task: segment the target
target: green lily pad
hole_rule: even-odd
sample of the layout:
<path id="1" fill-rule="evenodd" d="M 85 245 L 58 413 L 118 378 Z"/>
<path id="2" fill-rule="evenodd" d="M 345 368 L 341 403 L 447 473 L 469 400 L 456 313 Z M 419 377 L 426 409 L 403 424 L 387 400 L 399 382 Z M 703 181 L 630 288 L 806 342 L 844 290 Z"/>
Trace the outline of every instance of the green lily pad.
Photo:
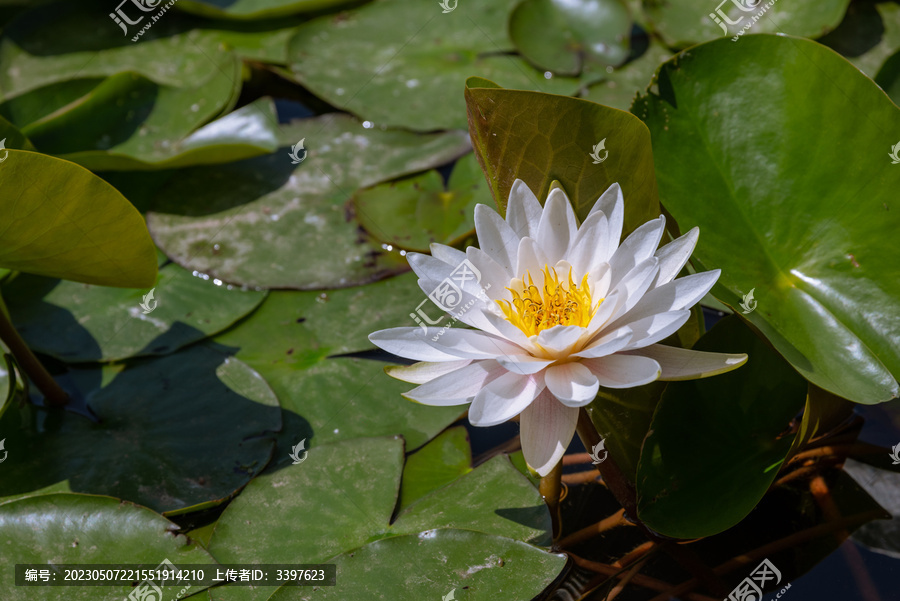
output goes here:
<path id="1" fill-rule="evenodd" d="M 511 187 L 516 178 L 521 179 L 542 199 L 546 198 L 554 179 L 560 183 L 568 195 L 577 216 L 583 220 L 603 192 L 613 183 L 619 182 L 625 198 L 625 235 L 642 224 L 660 215 L 649 132 L 642 122 L 631 114 L 581 99 L 524 91 L 472 86 L 465 88 L 473 142 L 480 163 L 491 186 L 495 202 L 504 212 Z M 603 141 L 605 146 L 594 155 L 602 159 L 598 164 L 592 157 L 593 149 Z M 469 82 L 473 86 L 484 86 L 480 81 Z"/>
<path id="2" fill-rule="evenodd" d="M 265 299 L 265 291 L 227 290 L 225 286 L 194 276 L 177 265 L 171 264 L 160 269 L 151 297 L 144 298 L 152 291 L 90 286 L 40 277 L 21 275 L 3 286 L 14 324 L 32 349 L 68 362 L 113 361 L 137 356 L 164 355 L 223 330 L 251 312 Z"/>
<path id="3" fill-rule="evenodd" d="M 382 241 L 407 250 L 430 252 L 429 245 L 434 242 L 451 245 L 461 242 L 474 231 L 474 210 L 476 204 L 490 204 L 491 198 L 483 174 L 473 154 L 467 154 L 456 163 L 445 188 L 441 174 L 434 170 L 420 175 L 358 191 L 354 197 L 354 205 L 361 225 L 373 236 Z"/>
<path id="4" fill-rule="evenodd" d="M 351 553 L 345 553 L 334 560 L 341 580 L 338 586 L 308 590 L 298 587 L 282 587 L 270 597 L 270 601 L 295 601 L 313 599 L 370 599 L 375 592 L 390 589 L 390 598 L 399 601 L 418 601 L 422 599 L 452 598 L 461 600 L 528 599 L 536 598 L 558 575 L 566 564 L 566 555 L 552 554 L 512 539 L 455 529 L 440 529 L 371 543 Z M 451 591 L 457 591 L 452 597 L 446 597 Z"/>
<path id="5" fill-rule="evenodd" d="M 509 30 L 510 36 L 520 53 L 536 66 L 559 74 L 575 76 L 581 73 L 584 62 L 595 62 L 602 66 L 616 66 L 625 61 L 629 53 L 629 42 L 632 24 L 628 8 L 622 0 L 523 0 L 513 11 L 510 17 Z"/>
<path id="6" fill-rule="evenodd" d="M 294 14 L 338 8 L 349 4 L 353 4 L 355 0 L 180 0 L 177 6 L 181 10 L 211 18 L 236 19 L 257 19 L 276 18 Z"/>
<path id="7" fill-rule="evenodd" d="M 214 566 L 216 562 L 200 545 L 175 532 L 179 526 L 145 508 L 113 498 L 78 494 L 53 494 L 0 504 L 0 560 L 8 569 L 0 571 L 0 587 L 4 591 L 4 599 L 10 601 L 94 601 L 98 599 L 126 599 L 135 587 L 54 586 L 20 587 L 15 585 L 13 564 L 118 564 L 123 563 L 142 564 L 145 569 L 154 569 L 167 559 L 177 566 L 187 564 Z M 176 596 L 184 586 L 172 584 L 160 587 L 166 600 Z M 195 590 L 199 591 L 206 587 L 197 586 Z"/>
<path id="8" fill-rule="evenodd" d="M 733 308 L 739 307 L 743 297 L 753 290 L 759 307 L 744 316 L 812 383 L 848 400 L 869 404 L 887 401 L 899 394 L 900 354 L 894 335 L 900 322 L 900 264 L 884 249 L 891 244 L 900 225 L 894 191 L 900 187 L 900 169 L 894 168 L 888 155 L 900 130 L 900 111 L 875 84 L 833 51 L 807 40 L 782 36 L 750 36 L 737 45 L 723 39 L 690 49 L 664 65 L 659 76 L 661 96 L 649 94 L 637 100 L 633 110 L 650 126 L 661 195 L 682 231 L 699 225 L 701 236 L 692 259 L 705 268 L 722 268 L 722 275 L 712 294 Z M 848 171 L 840 149 L 849 138 L 859 145 L 858 168 Z M 848 121 L 845 117 L 849 102 L 866 119 Z M 810 147 L 823 150 L 810 161 Z M 716 98 L 714 111 L 708 99 Z"/>
<path id="9" fill-rule="evenodd" d="M 71 108 L 22 128 L 39 149 L 72 161 L 94 170 L 135 170 L 180 167 L 191 165 L 228 162 L 270 153 L 278 147 L 274 126 L 277 122 L 273 103 L 268 99 L 262 99 L 209 123 L 208 121 L 230 107 L 239 91 L 240 63 L 234 55 L 225 55 L 224 60 L 212 69 L 208 77 L 193 87 L 161 86 L 135 73 L 127 72 L 110 77 L 72 104 Z M 37 101 L 43 98 L 43 89 L 29 94 Z M 72 82 L 57 85 L 72 86 Z"/>
<path id="10" fill-rule="evenodd" d="M 219 520 L 208 547 L 211 554 L 220 562 L 279 562 L 289 558 L 296 563 L 317 563 L 356 549 L 376 540 L 412 534 L 435 528 L 460 528 L 519 540 L 546 539 L 549 528 L 549 515 L 538 493 L 505 457 L 498 457 L 415 502 L 392 519 L 403 470 L 403 441 L 399 437 L 359 439 L 313 447 L 304 461 L 258 477 L 228 507 Z M 212 590 L 212 600 L 265 599 L 271 590 L 236 587 Z"/>
<path id="11" fill-rule="evenodd" d="M 894 519 L 869 522 L 853 533 L 853 539 L 872 550 L 900 560 L 900 526 L 898 522 L 900 515 L 900 472 L 887 455 L 876 458 L 876 462 L 882 464 L 878 467 L 847 459 L 843 467 L 845 471 L 885 509 L 892 515 Z"/>
<path id="12" fill-rule="evenodd" d="M 400 502 L 399 508 L 401 511 L 419 499 L 464 475 L 472 471 L 472 460 L 467 431 L 463 425 L 449 429 L 409 456 L 406 462 L 401 483 Z"/>
<path id="13" fill-rule="evenodd" d="M 37 153 L 8 149 L 8 156 L 2 164 L 3 176 L 0 180 L 0 212 L 3 216 L 3 224 L 0 228 L 0 263 L 3 267 L 53 277 L 106 286 L 143 287 L 152 285 L 157 275 L 156 252 L 142 217 L 127 200 L 111 186 L 87 170 L 70 162 Z"/>
<path id="14" fill-rule="evenodd" d="M 652 39 L 649 48 L 639 57 L 606 74 L 604 80 L 588 87 L 581 97 L 587 100 L 622 110 L 629 110 L 637 94 L 646 90 L 650 85 L 658 67 L 672 56 L 671 52 L 656 40 Z"/>
<path id="15" fill-rule="evenodd" d="M 228 169 L 200 167 L 177 171 L 160 190 L 153 210 L 146 217 L 155 241 L 168 256 L 185 267 L 231 283 L 271 288 L 321 289 L 351 286 L 374 281 L 409 269 L 405 259 L 397 253 L 384 252 L 380 244 L 363 233 L 347 204 L 356 189 L 445 163 L 464 153 L 468 142 L 460 132 L 422 136 L 402 131 L 385 131 L 368 128 L 348 116 L 330 115 L 297 121 L 279 128 L 280 148 L 276 154 L 231 164 Z M 292 164 L 290 147 L 304 140 L 307 153 L 300 164 Z"/>
<path id="16" fill-rule="evenodd" d="M 516 0 L 483 0 L 443 15 L 437 1 L 407 0 L 387 0 L 370 3 L 351 12 L 320 17 L 300 26 L 289 47 L 290 66 L 298 82 L 331 105 L 381 125 L 396 126 L 425 131 L 466 127 L 466 116 L 462 93 L 467 77 L 480 76 L 510 87 L 568 94 L 574 93 L 578 87 L 577 79 L 554 77 L 547 79 L 521 58 L 503 54 L 515 48 L 506 34 L 508 16 Z"/>
<path id="17" fill-rule="evenodd" d="M 116 8 L 103 0 L 86 0 L 76 5 L 66 1 L 53 2 L 32 8 L 18 16 L 4 31 L 5 35 L 0 42 L 0 98 L 7 100 L 54 83 L 79 79 L 102 78 L 125 72 L 135 72 L 160 85 L 189 88 L 209 78 L 211 71 L 233 53 L 216 36 L 198 29 L 179 33 L 175 27 L 177 16 L 170 13 L 156 23 L 146 37 L 134 44 L 130 39 L 149 21 L 147 16 L 138 25 L 129 26 L 130 35 L 126 35 L 108 15 Z M 122 9 L 133 21 L 139 17 L 137 9 L 131 3 Z M 169 35 L 154 38 L 170 26 Z M 232 83 L 239 88 L 239 78 Z"/>
<path id="18" fill-rule="evenodd" d="M 717 534 L 740 522 L 756 505 L 771 485 L 793 442 L 794 435 L 786 434 L 790 421 L 805 406 L 806 382 L 776 353 L 734 315 L 721 321 L 693 347 L 700 351 L 749 354 L 748 363 L 733 372 L 699 380 L 670 382 L 663 394 L 644 443 L 637 474 L 638 515 L 650 528 L 667 536 L 690 539 Z"/>
<path id="19" fill-rule="evenodd" d="M 794 36 L 815 38 L 824 35 L 839 25 L 851 0 L 794 0 L 787 2 L 756 0 L 717 0 L 710 2 L 707 10 L 700 10 L 695 0 L 643 0 L 644 11 L 653 29 L 669 47 L 681 48 L 722 36 L 732 38 L 742 31 L 741 35 L 763 33 L 780 33 Z"/>
<path id="20" fill-rule="evenodd" d="M 99 423 L 75 413 L 26 405 L 23 409 L 11 408 L 4 414 L 0 429 L 7 437 L 7 449 L 15 450 L 3 464 L 4 482 L 3 497 L 18 496 L 51 490 L 108 494 L 161 511 L 171 511 L 226 498 L 243 486 L 269 462 L 275 432 L 282 427 L 277 400 L 265 381 L 244 363 L 204 346 L 195 346 L 178 353 L 126 366 L 69 371 L 76 388 L 85 396 Z"/>
<path id="21" fill-rule="evenodd" d="M 844 19 L 836 29 L 818 40 L 841 54 L 873 80 L 888 57 L 900 50 L 900 6 L 894 2 L 851 2 Z"/>

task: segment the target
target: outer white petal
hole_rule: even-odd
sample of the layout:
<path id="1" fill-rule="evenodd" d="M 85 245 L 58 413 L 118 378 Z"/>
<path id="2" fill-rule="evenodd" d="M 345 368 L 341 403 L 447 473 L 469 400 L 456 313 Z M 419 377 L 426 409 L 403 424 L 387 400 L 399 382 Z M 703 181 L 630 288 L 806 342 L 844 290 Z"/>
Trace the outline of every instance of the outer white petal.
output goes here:
<path id="1" fill-rule="evenodd" d="M 556 188 L 550 192 L 544 207 L 539 226 L 536 240 L 546 255 L 551 265 L 564 258 L 570 242 L 575 237 L 578 228 L 577 221 L 569 199 L 561 188 Z"/>
<path id="2" fill-rule="evenodd" d="M 447 328 L 435 341 L 433 337 L 425 338 L 426 342 L 441 352 L 463 359 L 492 359 L 498 356 L 509 355 L 523 355 L 528 353 L 519 346 L 498 337 L 481 331 L 458 328 Z"/>
<path id="3" fill-rule="evenodd" d="M 659 378 L 661 371 L 659 364 L 655 361 L 646 357 L 620 354 L 615 354 L 600 358 L 583 360 L 582 364 L 589 369 L 598 379 L 601 386 L 617 389 L 634 387 L 649 383 Z"/>
<path id="4" fill-rule="evenodd" d="M 412 327 L 402 327 L 376 331 L 368 336 L 369 341 L 382 349 L 397 356 L 418 361 L 437 362 L 458 361 L 460 357 L 440 350 L 428 343 L 425 339 L 435 336 L 441 328 L 427 328 L 427 333 L 423 333 L 422 328 Z"/>
<path id="5" fill-rule="evenodd" d="M 388 366 L 384 369 L 387 374 L 396 379 L 410 383 L 419 384 L 423 384 L 448 373 L 455 371 L 470 364 L 472 360 L 458 360 L 460 361 L 436 362 L 419 362 L 412 365 Z"/>
<path id="6" fill-rule="evenodd" d="M 618 248 L 609 260 L 613 275 L 611 286 L 616 287 L 621 278 L 636 266 L 653 256 L 658 246 L 665 229 L 665 219 L 662 215 L 657 219 L 647 222 L 636 229 Z"/>
<path id="7" fill-rule="evenodd" d="M 494 210 L 483 204 L 478 204 L 475 208 L 475 225 L 480 248 L 510 273 L 514 273 L 513 269 L 520 238 L 507 223 Z"/>
<path id="8" fill-rule="evenodd" d="M 624 354 L 645 356 L 657 361 L 662 371 L 660 379 L 669 381 L 698 379 L 722 374 L 744 365 L 749 357 L 745 354 L 731 354 L 706 352 L 654 344 L 636 351 L 628 351 Z"/>
<path id="9" fill-rule="evenodd" d="M 689 318 L 691 314 L 689 310 L 680 310 L 657 314 L 627 323 L 625 327 L 631 327 L 634 336 L 624 350 L 631 350 L 645 347 L 660 341 L 677 331 Z"/>
<path id="10" fill-rule="evenodd" d="M 545 387 L 543 373 L 526 376 L 519 375 L 511 372 L 507 372 L 491 382 L 476 394 L 469 411 L 469 419 L 472 425 L 481 427 L 497 425 L 511 419 L 523 411 Z"/>
<path id="11" fill-rule="evenodd" d="M 424 404 L 434 406 L 448 406 L 464 404 L 472 401 L 475 396 L 487 385 L 507 372 L 495 361 L 476 361 L 467 366 L 434 379 L 404 394 L 405 398 Z"/>
<path id="12" fill-rule="evenodd" d="M 542 212 L 542 208 L 538 199 L 528 186 L 521 179 L 516 179 L 511 188 L 506 213 L 506 221 L 519 237 L 536 238 Z"/>
<path id="13" fill-rule="evenodd" d="M 602 250 L 606 257 L 611 257 L 619 245 L 622 233 L 624 218 L 624 198 L 620 187 L 618 183 L 614 183 L 602 194 L 593 207 L 589 215 L 601 210 L 607 217 L 609 223 L 608 238 L 605 242 L 606 248 Z"/>
<path id="14" fill-rule="evenodd" d="M 537 373 L 553 363 L 554 359 L 543 359 L 529 355 L 510 355 L 496 358 L 497 362 L 506 369 L 511 372 L 522 375 L 528 375 Z"/>
<path id="15" fill-rule="evenodd" d="M 655 314 L 690 308 L 699 301 L 714 285 L 720 274 L 719 269 L 686 276 L 665 284 L 646 293 L 636 305 L 627 313 L 618 318 L 610 327 L 614 328 Z"/>
<path id="16" fill-rule="evenodd" d="M 578 417 L 578 409 L 562 405 L 550 392 L 545 390 L 522 413 L 520 419 L 520 435 L 523 453 L 526 462 L 542 477 L 547 475 L 561 459 L 574 435 Z"/>
<path id="17" fill-rule="evenodd" d="M 633 335 L 631 329 L 626 326 L 610 332 L 593 341 L 586 347 L 573 355 L 577 357 L 588 358 L 596 358 L 612 354 L 626 347 L 631 340 Z"/>
<path id="18" fill-rule="evenodd" d="M 451 265 L 455 267 L 462 263 L 466 258 L 465 253 L 452 247 L 437 243 L 432 243 L 430 246 L 431 253 L 433 257 L 443 262 Z"/>
<path id="19" fill-rule="evenodd" d="M 673 280 L 683 268 L 696 246 L 699 236 L 699 227 L 694 227 L 690 231 L 661 248 L 654 254 L 659 260 L 660 271 L 655 285 L 660 286 Z"/>
<path id="20" fill-rule="evenodd" d="M 576 362 L 571 362 L 566 364 L 556 365 L 548 368 L 545 373 L 546 388 L 565 405 L 571 407 L 580 407 L 588 404 L 595 398 L 599 389 L 599 380 L 586 366 Z"/>
<path id="21" fill-rule="evenodd" d="M 609 258 L 605 253 L 605 242 L 608 238 L 608 232 L 609 226 L 607 217 L 601 210 L 588 216 L 571 241 L 565 257 L 573 265 L 573 271 L 576 277 L 580 274 L 587 274 L 597 270 L 599 266 L 607 262 Z"/>

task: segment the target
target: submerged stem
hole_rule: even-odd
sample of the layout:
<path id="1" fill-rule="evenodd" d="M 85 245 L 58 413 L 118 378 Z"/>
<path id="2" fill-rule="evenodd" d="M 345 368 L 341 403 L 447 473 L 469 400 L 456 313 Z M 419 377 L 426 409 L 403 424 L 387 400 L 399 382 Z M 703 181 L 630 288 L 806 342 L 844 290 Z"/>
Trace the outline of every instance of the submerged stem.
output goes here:
<path id="1" fill-rule="evenodd" d="M 0 339 L 9 348 L 16 360 L 18 367 L 41 392 L 44 396 L 48 405 L 59 407 L 66 405 L 69 401 L 69 396 L 60 386 L 32 352 L 13 325 L 10 319 L 4 302 L 0 296 Z"/>

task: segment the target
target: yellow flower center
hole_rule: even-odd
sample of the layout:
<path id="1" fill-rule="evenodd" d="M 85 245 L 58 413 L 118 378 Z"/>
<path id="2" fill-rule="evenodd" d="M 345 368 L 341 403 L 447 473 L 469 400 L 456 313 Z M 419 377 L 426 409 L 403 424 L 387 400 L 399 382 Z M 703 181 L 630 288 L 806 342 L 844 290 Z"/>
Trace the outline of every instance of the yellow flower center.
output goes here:
<path id="1" fill-rule="evenodd" d="M 527 271 L 521 280 L 527 283 L 520 293 L 508 287 L 513 297 L 512 301 L 500 300 L 496 301 L 502 310 L 506 319 L 529 336 L 535 335 L 542 331 L 558 325 L 572 325 L 586 327 L 590 322 L 599 306 L 593 307 L 590 288 L 585 274 L 579 286 L 573 281 L 571 267 L 569 270 L 568 281 L 561 283 L 555 268 L 545 267 L 542 271 L 544 278 L 544 285 L 542 290 L 534 284 L 531 274 Z"/>

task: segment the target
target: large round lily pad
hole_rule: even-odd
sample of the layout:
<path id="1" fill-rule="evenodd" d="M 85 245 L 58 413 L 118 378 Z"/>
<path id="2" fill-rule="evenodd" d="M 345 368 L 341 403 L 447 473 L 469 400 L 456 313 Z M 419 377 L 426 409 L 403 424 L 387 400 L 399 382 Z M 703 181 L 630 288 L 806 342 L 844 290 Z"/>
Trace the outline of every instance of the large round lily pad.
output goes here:
<path id="1" fill-rule="evenodd" d="M 176 264 L 161 267 L 155 286 L 150 290 L 100 287 L 27 275 L 19 276 L 4 284 L 3 291 L 15 326 L 32 349 L 69 362 L 111 361 L 146 355 L 164 355 L 223 330 L 254 310 L 265 298 L 267 292 L 235 289 L 193 275 Z"/>
<path id="2" fill-rule="evenodd" d="M 146 569 L 154 569 L 166 559 L 175 564 L 215 565 L 215 561 L 200 545 L 175 532 L 178 526 L 148 509 L 113 498 L 78 494 L 52 494 L 18 500 L 0 505 L 0 560 L 6 569 L 0 571 L 0 587 L 3 591 L 4 601 L 91 601 L 127 598 L 134 589 L 130 586 L 110 587 L 82 586 L 46 586 L 16 587 L 13 566 L 17 564 L 141 564 Z M 183 587 L 171 585 L 160 586 L 166 599 L 175 597 Z M 204 587 L 193 587 L 198 592 Z"/>
<path id="3" fill-rule="evenodd" d="M 396 252 L 388 252 L 361 230 L 348 202 L 358 188 L 446 163 L 463 154 L 469 144 L 460 132 L 422 136 L 407 132 L 366 128 L 362 123 L 343 115 L 328 115 L 281 126 L 279 136 L 281 147 L 276 154 L 234 163 L 227 170 L 211 167 L 183 169 L 172 176 L 158 194 L 154 210 L 148 216 L 148 225 L 155 241 L 168 256 L 185 267 L 231 283 L 273 288 L 321 289 L 351 286 L 369 282 L 409 269 L 405 259 Z M 290 148 L 303 141 L 305 150 L 295 155 L 303 160 L 295 164 Z"/>
<path id="4" fill-rule="evenodd" d="M 480 0 L 442 14 L 437 0 L 382 0 L 344 14 L 323 16 L 299 27 L 289 46 L 290 65 L 295 78 L 316 95 L 333 105 L 380 125 L 397 126 L 426 131 L 467 127 L 462 91 L 467 77 L 478 76 L 495 81 L 506 87 L 570 94 L 578 89 L 578 80 L 553 76 L 550 80 L 520 57 L 506 55 L 515 48 L 506 34 L 508 16 L 517 0 Z"/>
<path id="5" fill-rule="evenodd" d="M 266 466 L 272 452 L 274 432 L 280 429 L 281 419 L 276 397 L 263 379 L 243 363 L 207 347 L 196 346 L 178 353 L 126 367 L 77 370 L 70 372 L 73 384 L 84 394 L 99 422 L 59 409 L 44 409 L 28 405 L 21 409 L 13 407 L 6 411 L 0 424 L 11 454 L 3 466 L 3 497 L 19 496 L 47 489 L 114 495 L 164 512 L 226 498 Z"/>
<path id="6" fill-rule="evenodd" d="M 414 502 L 392 519 L 403 470 L 403 440 L 396 437 L 358 439 L 311 448 L 303 463 L 284 467 L 256 478 L 226 510 L 218 522 L 208 548 L 219 562 L 275 562 L 317 563 L 354 550 L 376 540 L 417 533 L 434 528 L 457 528 L 525 541 L 548 542 L 549 514 L 538 493 L 505 457 L 498 457 Z M 235 588 L 211 590 L 213 600 L 243 601 L 265 599 L 272 592 L 264 589 Z M 500 554 L 507 543 L 493 540 L 480 551 Z M 545 585 L 562 568 L 560 564 L 554 573 L 541 575 Z M 497 498 L 503 499 L 501 508 L 497 507 Z"/>
<path id="7" fill-rule="evenodd" d="M 850 400 L 868 404 L 886 401 L 900 395 L 900 353 L 895 334 L 900 328 L 900 265 L 890 251 L 900 224 L 896 190 L 900 188 L 900 169 L 888 158 L 900 130 L 900 110 L 872 81 L 831 50 L 812 41 L 784 36 L 748 36 L 736 44 L 723 39 L 695 47 L 664 64 L 658 77 L 660 94 L 649 94 L 636 101 L 633 111 L 650 127 L 661 198 L 683 232 L 697 225 L 702 233 L 692 259 L 707 269 L 723 269 L 713 295 L 738 311 L 743 297 L 754 291 L 753 311 L 744 315 L 811 383 Z M 833 149 L 844 147 L 850 139 L 857 149 L 853 169 L 847 169 L 845 158 Z M 849 106 L 862 118 L 846 119 Z"/>

